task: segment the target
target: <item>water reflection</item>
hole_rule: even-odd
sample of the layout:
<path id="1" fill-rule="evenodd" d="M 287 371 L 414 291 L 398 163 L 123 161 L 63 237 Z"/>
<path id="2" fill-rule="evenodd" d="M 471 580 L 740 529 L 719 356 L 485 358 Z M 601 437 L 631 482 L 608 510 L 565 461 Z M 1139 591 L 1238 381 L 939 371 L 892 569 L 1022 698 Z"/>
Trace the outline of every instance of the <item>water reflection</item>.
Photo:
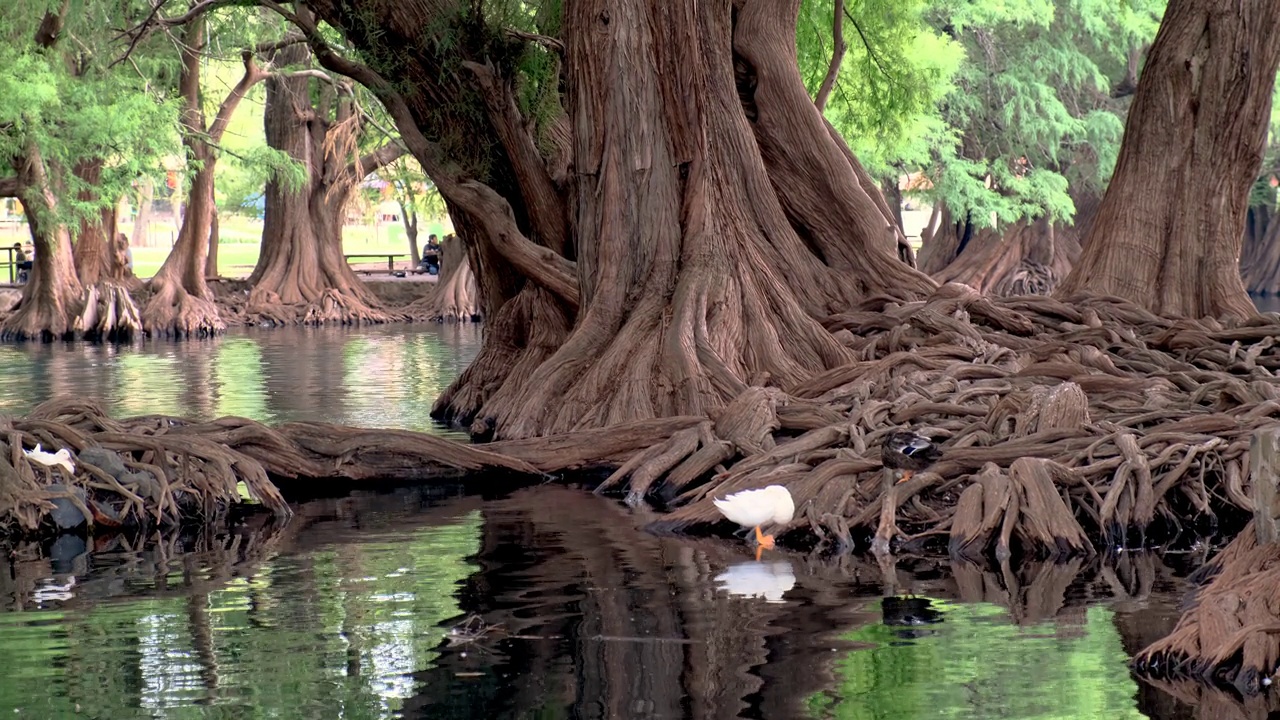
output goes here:
<path id="1" fill-rule="evenodd" d="M 731 565 L 714 578 L 718 588 L 724 590 L 732 597 L 761 598 L 774 603 L 783 602 L 784 594 L 795 586 L 796 578 L 790 560 L 778 560 L 757 562 L 748 560 Z"/>
<path id="2" fill-rule="evenodd" d="M 232 414 L 271 423 L 295 420 L 325 421 L 358 426 L 389 426 L 420 430 L 432 428 L 429 412 L 433 400 L 472 359 L 480 345 L 480 329 L 474 325 L 402 324 L 361 328 L 312 328 L 242 329 L 211 341 L 151 342 L 128 346 L 53 343 L 47 344 L 0 345 L 0 413 L 21 414 L 54 394 L 70 394 L 97 399 L 116 417 L 158 413 L 209 419 Z"/>
<path id="3" fill-rule="evenodd" d="M 1181 586 L 1170 570 L 1152 556 L 1131 554 L 1114 563 L 1028 563 L 1018 570 L 910 558 L 883 566 L 853 558 L 822 560 L 781 552 L 758 564 L 736 542 L 652 536 L 639 529 L 646 520 L 612 501 L 571 489 L 545 486 L 487 499 L 422 488 L 303 503 L 294 522 L 282 526 L 255 514 L 225 533 L 95 539 L 90 546 L 24 547 L 0 578 L 0 610 L 0 632 L 8 672 L 0 674 L 0 709 L 19 708 L 28 717 L 94 716 L 233 717 L 475 718 L 546 717 L 617 718 L 1120 718 L 1185 716 L 1187 706 L 1129 678 L 1125 662 L 1133 646 L 1173 625 Z"/>

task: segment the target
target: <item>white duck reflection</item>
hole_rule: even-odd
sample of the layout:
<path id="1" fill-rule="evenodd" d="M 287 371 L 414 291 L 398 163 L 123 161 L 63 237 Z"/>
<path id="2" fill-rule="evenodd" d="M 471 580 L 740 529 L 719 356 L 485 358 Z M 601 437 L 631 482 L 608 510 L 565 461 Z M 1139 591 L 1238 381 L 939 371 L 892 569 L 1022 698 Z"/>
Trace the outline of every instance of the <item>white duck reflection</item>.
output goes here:
<path id="1" fill-rule="evenodd" d="M 793 588 L 796 583 L 796 577 L 791 563 L 786 560 L 775 560 L 770 562 L 747 561 L 728 566 L 725 570 L 715 577 L 717 589 L 727 591 L 730 596 L 762 598 L 771 603 L 781 603 L 785 592 Z"/>

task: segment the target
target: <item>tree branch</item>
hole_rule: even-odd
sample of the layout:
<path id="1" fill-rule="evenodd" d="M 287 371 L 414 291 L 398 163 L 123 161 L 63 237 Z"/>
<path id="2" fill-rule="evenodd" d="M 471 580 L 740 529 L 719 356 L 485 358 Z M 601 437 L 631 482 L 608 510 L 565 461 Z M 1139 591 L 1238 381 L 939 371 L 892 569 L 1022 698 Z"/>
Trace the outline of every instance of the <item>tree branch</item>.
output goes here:
<path id="1" fill-rule="evenodd" d="M 383 167 L 401 157 L 407 151 L 401 143 L 391 141 L 374 150 L 362 156 L 348 165 L 344 172 L 346 177 L 354 177 L 357 181 L 370 173 Z"/>
<path id="2" fill-rule="evenodd" d="M 221 136 L 225 131 L 236 108 L 252 86 L 266 79 L 270 74 L 256 65 L 252 51 L 247 50 L 242 53 L 242 59 L 245 70 L 243 77 L 230 92 L 219 108 L 218 112 L 207 133 L 210 140 L 215 143 L 220 142 Z"/>
<path id="3" fill-rule="evenodd" d="M 858 22 L 846 8 L 844 12 L 845 17 L 851 22 L 857 32 L 873 63 L 883 76 L 892 82 L 896 81 L 893 75 L 889 72 L 871 44 L 865 33 Z"/>
<path id="4" fill-rule="evenodd" d="M 508 28 L 503 31 L 509 37 L 535 43 L 562 57 L 563 57 L 566 51 L 564 42 L 556 38 L 539 34 L 511 28 Z"/>
<path id="5" fill-rule="evenodd" d="M 479 85 L 491 121 L 512 163 L 524 203 L 529 210 L 533 229 L 541 243 L 562 254 L 568 242 L 567 210 L 530 133 L 526 130 L 513 95 L 498 77 L 491 63 L 481 64 L 464 60 L 462 66 L 474 75 Z"/>
<path id="6" fill-rule="evenodd" d="M 449 198 L 471 211 L 484 228 L 491 247 L 525 277 L 541 285 L 576 310 L 580 307 L 580 299 L 576 264 L 550 249 L 531 242 L 518 229 L 512 209 L 506 199 L 485 184 L 473 181 L 464 181 L 454 188 Z"/>
<path id="7" fill-rule="evenodd" d="M 844 25 L 844 0 L 835 0 L 834 5 L 833 32 L 833 48 L 832 55 L 828 69 L 815 98 L 815 105 L 820 112 L 824 111 L 839 72 L 846 50 L 843 31 Z"/>
<path id="8" fill-rule="evenodd" d="M 0 197 L 21 197 L 22 189 L 22 185 L 18 178 L 12 177 L 10 178 L 0 178 Z"/>

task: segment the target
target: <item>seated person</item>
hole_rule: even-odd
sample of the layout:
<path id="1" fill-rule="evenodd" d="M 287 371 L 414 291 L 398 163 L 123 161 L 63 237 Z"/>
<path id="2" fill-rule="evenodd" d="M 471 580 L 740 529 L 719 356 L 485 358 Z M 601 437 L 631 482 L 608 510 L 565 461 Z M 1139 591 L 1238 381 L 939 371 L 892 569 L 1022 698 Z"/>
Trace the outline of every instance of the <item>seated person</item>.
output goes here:
<path id="1" fill-rule="evenodd" d="M 13 260 L 17 271 L 16 280 L 17 284 L 22 284 L 28 281 L 33 264 L 20 243 L 14 243 L 13 248 Z"/>
<path id="2" fill-rule="evenodd" d="M 430 274 L 435 275 L 439 273 L 440 267 L 439 262 L 440 246 L 437 235 L 431 234 L 425 247 L 421 257 L 420 267 Z"/>

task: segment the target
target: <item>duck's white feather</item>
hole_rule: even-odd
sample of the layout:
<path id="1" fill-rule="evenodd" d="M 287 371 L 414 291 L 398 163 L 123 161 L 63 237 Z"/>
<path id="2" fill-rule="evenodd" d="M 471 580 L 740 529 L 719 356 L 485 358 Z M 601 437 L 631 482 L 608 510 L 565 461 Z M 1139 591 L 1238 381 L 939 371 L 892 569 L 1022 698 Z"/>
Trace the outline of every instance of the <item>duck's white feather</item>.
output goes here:
<path id="1" fill-rule="evenodd" d="M 33 450 L 24 450 L 25 455 L 31 460 L 41 464 L 47 467 L 55 466 L 61 466 L 70 474 L 74 474 L 74 464 L 71 458 L 70 451 L 65 448 L 60 449 L 55 453 L 50 453 L 43 450 L 39 443 Z"/>
<path id="2" fill-rule="evenodd" d="M 755 527 L 768 522 L 783 524 L 790 522 L 794 515 L 795 506 L 791 495 L 785 487 L 778 485 L 771 485 L 764 488 L 741 491 L 713 501 L 718 510 L 729 520 L 745 527 Z"/>

